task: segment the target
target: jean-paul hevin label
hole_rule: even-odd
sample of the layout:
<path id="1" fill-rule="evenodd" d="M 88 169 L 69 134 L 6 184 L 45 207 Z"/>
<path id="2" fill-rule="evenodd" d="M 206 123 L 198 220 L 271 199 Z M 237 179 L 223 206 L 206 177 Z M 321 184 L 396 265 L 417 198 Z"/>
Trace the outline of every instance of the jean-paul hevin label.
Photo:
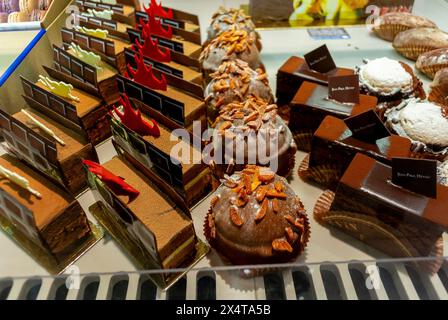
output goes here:
<path id="1" fill-rule="evenodd" d="M 376 141 L 386 137 L 390 136 L 390 133 L 373 109 L 368 111 L 351 117 L 344 120 L 346 124 L 351 131 L 353 137 L 359 140 L 369 143 L 376 143 Z"/>
<path id="2" fill-rule="evenodd" d="M 430 160 L 399 158 L 394 158 L 392 161 L 392 183 L 414 192 L 430 198 L 437 198 L 437 161 Z"/>
<path id="3" fill-rule="evenodd" d="M 358 75 L 349 75 L 347 76 L 337 76 L 329 77 L 328 80 L 329 89 L 328 96 L 330 99 L 335 100 L 342 103 L 357 104 L 359 103 L 359 79 Z"/>
<path id="4" fill-rule="evenodd" d="M 326 73 L 335 69 L 336 69 L 336 65 L 326 45 L 324 45 L 304 55 L 304 57 L 310 69 L 322 73 Z"/>

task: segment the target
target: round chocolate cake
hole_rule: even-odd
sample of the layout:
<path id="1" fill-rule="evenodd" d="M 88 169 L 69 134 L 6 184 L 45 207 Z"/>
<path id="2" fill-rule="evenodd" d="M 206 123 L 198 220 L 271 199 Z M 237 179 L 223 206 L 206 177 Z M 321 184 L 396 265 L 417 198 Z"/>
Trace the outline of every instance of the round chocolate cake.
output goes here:
<path id="1" fill-rule="evenodd" d="M 245 61 L 254 70 L 262 66 L 259 51 L 255 43 L 256 39 L 244 30 L 238 30 L 233 28 L 222 33 L 217 37 L 215 38 L 205 47 L 200 56 L 200 61 L 204 75 L 205 84 L 208 84 L 210 80 L 210 75 L 218 70 L 223 61 L 239 59 Z"/>
<path id="2" fill-rule="evenodd" d="M 212 171 L 217 178 L 222 178 L 226 174 L 231 174 L 244 168 L 248 164 L 254 164 L 268 166 L 278 174 L 285 177 L 290 175 L 294 167 L 297 148 L 291 132 L 285 123 L 277 114 L 277 106 L 255 97 L 251 97 L 244 102 L 234 102 L 221 108 L 220 113 L 213 126 L 215 130 L 213 136 L 213 142 L 215 162 L 212 166 Z"/>
<path id="3" fill-rule="evenodd" d="M 400 105 L 391 109 L 386 112 L 386 123 L 390 130 L 399 135 L 408 138 L 413 141 L 413 151 L 416 157 L 435 159 L 443 161 L 447 159 L 448 155 L 448 112 L 447 107 L 430 102 L 423 102 L 415 99 L 411 99 L 402 102 Z"/>
<path id="4" fill-rule="evenodd" d="M 250 96 L 254 96 L 273 104 L 274 98 L 268 80 L 267 75 L 262 69 L 252 70 L 247 63 L 241 60 L 231 60 L 224 62 L 215 73 L 211 74 L 211 81 L 205 90 L 205 94 L 207 106 L 207 116 L 210 125 L 214 122 L 219 114 L 219 110 L 223 106 L 236 101 L 241 102 Z"/>
<path id="5" fill-rule="evenodd" d="M 209 243 L 232 263 L 238 265 L 249 265 L 290 262 L 299 256 L 304 250 L 309 240 L 310 234 L 309 222 L 303 204 L 292 189 L 283 178 L 274 174 L 270 169 L 256 166 L 247 166 L 243 171 L 225 179 L 212 198 L 210 210 L 205 221 L 204 231 Z"/>
<path id="6" fill-rule="evenodd" d="M 261 49 L 261 43 L 259 40 L 259 34 L 254 30 L 256 29 L 255 25 L 251 19 L 251 17 L 245 14 L 244 10 L 232 8 L 228 9 L 220 7 L 218 11 L 212 16 L 212 21 L 210 25 L 207 30 L 208 42 L 220 35 L 221 33 L 233 28 L 240 30 L 245 30 L 248 34 L 256 39 L 258 48 Z"/>

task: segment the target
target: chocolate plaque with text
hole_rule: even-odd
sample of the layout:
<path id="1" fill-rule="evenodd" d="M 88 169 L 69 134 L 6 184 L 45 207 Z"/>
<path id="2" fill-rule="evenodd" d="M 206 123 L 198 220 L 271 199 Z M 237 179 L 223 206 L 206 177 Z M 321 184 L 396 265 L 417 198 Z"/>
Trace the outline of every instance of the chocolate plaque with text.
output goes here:
<path id="1" fill-rule="evenodd" d="M 335 69 L 336 69 L 336 65 L 326 45 L 324 45 L 304 55 L 304 57 L 310 69 L 322 73 L 326 73 Z"/>

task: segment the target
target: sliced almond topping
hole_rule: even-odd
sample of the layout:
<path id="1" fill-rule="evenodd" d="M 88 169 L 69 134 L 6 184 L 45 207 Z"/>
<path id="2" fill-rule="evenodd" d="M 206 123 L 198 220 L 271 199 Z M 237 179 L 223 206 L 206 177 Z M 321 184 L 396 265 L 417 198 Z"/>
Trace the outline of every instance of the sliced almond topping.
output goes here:
<path id="1" fill-rule="evenodd" d="M 211 207 L 214 208 L 219 201 L 220 198 L 218 197 L 220 196 L 214 195 L 211 200 Z"/>
<path id="2" fill-rule="evenodd" d="M 239 184 L 235 181 L 231 179 L 226 179 L 224 183 L 225 186 L 231 189 L 233 189 L 237 187 L 238 185 Z"/>
<path id="3" fill-rule="evenodd" d="M 218 130 L 223 131 L 228 129 L 232 127 L 232 122 L 228 121 L 225 121 L 225 122 L 221 124 Z"/>
<path id="4" fill-rule="evenodd" d="M 262 171 L 261 171 L 259 176 L 259 180 L 264 183 L 268 183 L 272 181 L 274 178 L 275 177 L 275 173 L 269 170 L 264 170 Z"/>
<path id="5" fill-rule="evenodd" d="M 267 193 L 267 197 L 272 198 L 286 199 L 287 197 L 287 195 L 285 193 L 279 192 L 278 191 L 274 189 L 269 189 Z"/>
<path id="6" fill-rule="evenodd" d="M 286 227 L 288 228 L 285 228 L 286 237 L 289 243 L 292 244 L 294 243 L 298 240 L 299 236 L 297 233 L 295 233 L 291 227 Z"/>
<path id="7" fill-rule="evenodd" d="M 284 190 L 284 186 L 282 182 L 278 181 L 274 184 L 275 189 L 279 192 L 283 192 Z"/>
<path id="8" fill-rule="evenodd" d="M 249 122 L 254 121 L 258 119 L 259 113 L 258 111 L 255 111 L 253 112 L 246 117 L 245 116 L 244 123 L 247 124 Z"/>
<path id="9" fill-rule="evenodd" d="M 245 116 L 243 112 L 236 112 L 233 116 L 234 119 L 244 119 Z"/>
<path id="10" fill-rule="evenodd" d="M 230 210 L 230 218 L 233 224 L 238 227 L 241 227 L 244 223 L 243 219 L 241 217 L 238 212 L 237 208 L 233 207 L 231 207 Z"/>
<path id="11" fill-rule="evenodd" d="M 272 205 L 272 206 L 274 213 L 278 213 L 279 211 L 279 204 L 278 199 L 274 198 L 276 199 L 274 199 L 271 201 Z"/>
<path id="12" fill-rule="evenodd" d="M 245 207 L 249 200 L 249 198 L 245 190 L 243 189 L 241 190 L 240 190 L 236 205 L 240 208 Z"/>
<path id="13" fill-rule="evenodd" d="M 267 186 L 262 186 L 258 188 L 256 192 L 256 199 L 259 203 L 260 202 L 264 201 L 266 194 L 268 190 Z"/>
<path id="14" fill-rule="evenodd" d="M 252 194 L 251 183 L 252 183 L 251 178 L 251 176 L 246 174 L 243 174 L 243 179 L 245 187 L 245 189 L 248 195 Z"/>
<path id="15" fill-rule="evenodd" d="M 272 247 L 275 251 L 282 252 L 286 252 L 291 253 L 293 252 L 293 248 L 292 247 L 285 238 L 280 238 L 282 239 L 277 239 L 272 242 Z"/>
<path id="16" fill-rule="evenodd" d="M 256 172 L 253 176 L 251 188 L 252 192 L 256 190 L 260 186 L 261 182 L 258 178 L 258 171 L 256 171 Z"/>
<path id="17" fill-rule="evenodd" d="M 289 223 L 293 225 L 295 224 L 295 220 L 294 217 L 288 214 L 289 215 L 285 215 L 284 217 Z"/>
<path id="18" fill-rule="evenodd" d="M 255 221 L 258 222 L 262 221 L 266 215 L 268 208 L 268 203 L 267 199 L 265 199 L 262 204 L 260 208 L 257 213 L 256 218 L 255 216 Z"/>
<path id="19" fill-rule="evenodd" d="M 239 194 L 244 187 L 244 182 L 242 181 L 240 181 L 237 186 L 233 189 L 234 192 Z"/>

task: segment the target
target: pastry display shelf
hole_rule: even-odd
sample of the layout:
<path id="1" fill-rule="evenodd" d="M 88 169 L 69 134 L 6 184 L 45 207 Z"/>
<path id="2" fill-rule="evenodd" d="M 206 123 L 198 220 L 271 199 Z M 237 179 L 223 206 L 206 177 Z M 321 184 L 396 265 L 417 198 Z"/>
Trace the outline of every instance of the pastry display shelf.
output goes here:
<path id="1" fill-rule="evenodd" d="M 296 166 L 291 184 L 304 203 L 311 221 L 312 237 L 306 252 L 299 258 L 294 267 L 284 265 L 271 275 L 245 279 L 241 278 L 241 270 L 224 264 L 213 250 L 182 280 L 166 292 L 156 289 L 145 277 L 145 273 L 139 273 L 117 244 L 108 235 L 74 264 L 76 270 L 85 275 L 80 278 L 80 289 L 70 290 L 64 295 L 65 279 L 46 277 L 47 273 L 5 235 L 0 232 L 0 246 L 2 250 L 0 261 L 0 292 L 0 298 L 16 299 L 25 298 L 50 299 L 57 297 L 58 292 L 68 299 L 106 299 L 119 297 L 128 299 L 146 297 L 157 299 L 169 299 L 174 297 L 200 299 L 206 290 L 215 299 L 272 299 L 276 298 L 297 299 L 324 299 L 328 298 L 355 299 L 369 298 L 374 299 L 400 298 L 405 299 L 448 299 L 448 266 L 444 266 L 438 275 L 430 276 L 406 266 L 404 261 L 392 260 L 364 244 L 340 232 L 322 227 L 312 217 L 313 207 L 323 190 L 300 180 L 297 175 L 297 168 L 307 154 L 298 151 L 296 158 Z M 351 67 L 361 64 L 363 59 L 383 57 L 402 59 L 393 49 L 390 43 L 385 42 L 370 35 L 365 26 L 346 28 L 352 39 L 317 41 L 311 39 L 306 29 L 261 30 L 263 45 L 262 59 L 269 75 L 271 87 L 275 90 L 276 72 L 286 59 L 293 55 L 302 55 L 326 42 L 338 66 Z M 181 1 L 165 1 L 166 5 L 201 13 L 200 17 L 204 32 L 209 19 L 218 5 L 235 6 L 246 1 L 212 1 L 199 10 L 195 9 L 201 1 L 190 1 L 187 9 Z M 448 21 L 442 17 L 448 12 L 448 4 L 442 0 L 435 1 L 429 6 L 417 0 L 415 12 L 437 21 L 442 29 L 448 30 Z M 203 221 L 209 207 L 209 197 L 193 209 L 192 214 L 197 234 L 203 240 Z M 369 266 L 380 266 L 381 285 L 365 292 Z M 116 155 L 111 142 L 107 142 L 96 147 L 102 163 Z M 91 192 L 87 191 L 78 198 L 85 211 L 89 214 L 88 209 L 94 200 Z M 445 249 L 448 243 L 445 235 Z"/>

